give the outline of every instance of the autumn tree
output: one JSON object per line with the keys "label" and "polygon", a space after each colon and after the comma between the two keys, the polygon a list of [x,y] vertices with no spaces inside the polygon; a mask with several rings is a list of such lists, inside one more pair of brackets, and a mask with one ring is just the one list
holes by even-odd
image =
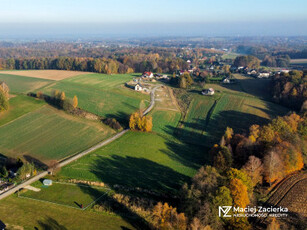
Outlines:
{"label": "autumn tree", "polygon": [[18,169],[17,174],[18,178],[22,180],[24,180],[30,176],[32,176],[36,174],[36,170],[33,163],[30,163],[26,162]]}
{"label": "autumn tree", "polygon": [[263,165],[260,159],[254,156],[250,156],[247,162],[243,167],[242,169],[251,179],[251,181],[254,187],[257,184],[262,182]]}
{"label": "autumn tree", "polygon": [[137,121],[139,117],[139,113],[137,112],[134,113],[130,115],[129,124],[129,128],[132,130],[136,130],[137,128]]}
{"label": "autumn tree", "polygon": [[279,179],[283,176],[283,165],[281,160],[277,153],[275,151],[271,151],[265,155],[264,160],[264,173],[265,179],[270,185],[271,187],[271,183]]}
{"label": "autumn tree", "polygon": [[280,226],[277,220],[275,219],[277,218],[272,218],[269,224],[268,224],[266,229],[269,230],[280,230]]}
{"label": "autumn tree", "polygon": [[214,162],[213,164],[216,169],[218,169],[223,172],[232,166],[233,160],[232,155],[229,149],[225,146],[221,146],[216,150],[218,151],[214,157]]}
{"label": "autumn tree", "polygon": [[227,127],[224,135],[226,143],[228,144],[234,133],[232,128],[228,127]]}
{"label": "autumn tree", "polygon": [[170,206],[166,203],[162,204],[160,201],[154,208],[152,212],[152,216],[151,216],[153,224],[154,224],[155,228],[163,230],[164,229],[171,229],[186,230],[187,228],[187,220],[184,214],[185,213],[177,213],[177,209]]}
{"label": "autumn tree", "polygon": [[259,129],[259,125],[252,125],[249,129],[249,139],[252,143],[256,142],[256,141],[259,136],[260,131]]}
{"label": "autumn tree", "polygon": [[9,106],[8,98],[7,98],[2,90],[0,90],[0,112],[8,110]]}
{"label": "autumn tree", "polygon": [[136,112],[130,115],[129,124],[129,128],[132,130],[137,130],[145,132],[149,132],[152,131],[153,124],[152,121],[152,117],[148,115],[144,116],[141,115],[140,112]]}
{"label": "autumn tree", "polygon": [[228,180],[230,181],[234,179],[239,179],[247,188],[249,192],[252,192],[253,188],[253,184],[250,177],[242,170],[237,169],[233,168],[231,168],[226,174]]}
{"label": "autumn tree", "polygon": [[78,105],[78,99],[76,95],[73,97],[73,108],[76,109]]}
{"label": "autumn tree", "polygon": [[65,100],[66,96],[65,97],[65,92],[62,92],[60,96],[60,100],[63,101]]}
{"label": "autumn tree", "polygon": [[180,77],[179,82],[179,88],[186,89],[187,87],[187,83],[186,78],[182,77]]}
{"label": "autumn tree", "polygon": [[61,94],[59,90],[54,90],[52,93],[53,98],[56,99],[60,99],[60,96]]}
{"label": "autumn tree", "polygon": [[242,208],[244,208],[250,203],[247,190],[247,188],[242,181],[242,180],[235,178],[231,180],[229,184],[229,188],[233,199],[234,206]]}

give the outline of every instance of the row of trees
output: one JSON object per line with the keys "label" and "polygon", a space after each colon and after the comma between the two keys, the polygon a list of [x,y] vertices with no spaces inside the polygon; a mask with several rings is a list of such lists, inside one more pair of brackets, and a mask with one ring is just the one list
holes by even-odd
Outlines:
{"label": "row of trees", "polygon": [[35,58],[20,58],[16,59],[12,58],[6,59],[0,59],[0,69],[15,69],[19,70],[36,69],[53,69],[64,70],[85,71],[109,74],[123,73],[142,72],[146,71],[163,72],[167,73],[175,71],[179,69],[187,69],[187,64],[182,58],[161,58],[158,54],[154,55],[147,55],[139,54],[135,56],[126,55],[119,57],[106,58],[78,57]]}
{"label": "row of trees", "polygon": [[66,111],[73,112],[78,106],[78,99],[76,95],[74,96],[72,100],[67,98],[66,99],[66,95],[64,91],[55,90],[51,93],[53,94],[50,96],[43,94],[44,93],[40,91],[36,93],[36,97],[42,99],[46,100],[47,102],[52,104],[56,106],[61,108]]}

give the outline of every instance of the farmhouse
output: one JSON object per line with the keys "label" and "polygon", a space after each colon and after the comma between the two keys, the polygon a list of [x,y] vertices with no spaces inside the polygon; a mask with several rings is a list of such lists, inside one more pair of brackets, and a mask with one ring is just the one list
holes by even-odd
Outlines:
{"label": "farmhouse", "polygon": [[222,81],[223,84],[229,84],[230,83],[230,79],[228,78],[224,78]]}
{"label": "farmhouse", "polygon": [[210,89],[206,89],[202,90],[202,95],[214,95],[215,92],[213,88],[208,88]]}
{"label": "farmhouse", "polygon": [[154,76],[152,72],[144,72],[142,76],[142,78],[153,78]]}
{"label": "farmhouse", "polygon": [[134,88],[136,92],[137,91],[143,91],[144,87],[139,83],[137,83]]}
{"label": "farmhouse", "polygon": [[254,69],[252,69],[246,73],[249,75],[256,75],[257,73],[258,72]]}

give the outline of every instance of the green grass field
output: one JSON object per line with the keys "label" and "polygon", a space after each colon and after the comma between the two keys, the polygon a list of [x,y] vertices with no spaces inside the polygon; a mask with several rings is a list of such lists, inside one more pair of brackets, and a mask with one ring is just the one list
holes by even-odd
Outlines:
{"label": "green grass field", "polygon": [[180,119],[181,115],[181,112],[162,110],[155,110],[150,114],[153,118],[153,132],[156,132],[162,134],[173,135],[172,129],[176,128]]}
{"label": "green grass field", "polygon": [[193,99],[191,103],[182,128],[179,133],[179,136],[186,141],[190,143],[203,145],[210,148],[213,144],[218,143],[227,126],[233,128],[236,133],[246,133],[252,124],[263,124],[267,122],[271,119],[279,115],[285,115],[289,110],[286,108],[259,98],[268,98],[267,90],[268,82],[257,79],[253,79],[242,77],[239,80],[238,84],[228,85],[224,85],[206,84],[205,88],[214,88],[216,93],[212,96],[203,96],[199,93],[191,92],[189,93],[193,95]]}
{"label": "green grass field", "polygon": [[42,181],[37,181],[30,186],[42,189],[38,192],[30,190],[24,193],[20,194],[20,197],[24,197],[29,198],[55,203],[57,204],[70,206],[76,208],[81,208],[82,204],[84,209],[89,205],[103,196],[107,195],[109,190],[102,188],[93,188],[89,186],[83,185],[69,184],[57,183],[53,183],[53,185],[48,187],[43,186]]}
{"label": "green grass field", "polygon": [[13,195],[0,201],[0,215],[1,221],[5,223],[9,229],[35,229],[35,227],[40,230],[47,229],[95,229],[108,229],[112,230],[125,229],[135,229],[132,225],[128,223],[125,217],[123,218],[119,216],[87,210],[84,211],[68,207],[23,198],[19,198],[15,195]]}
{"label": "green grass field", "polygon": [[9,103],[9,110],[0,113],[0,126],[1,126],[18,118],[19,117],[39,108],[45,104],[46,103],[41,100],[40,100],[30,97],[22,95],[17,95],[16,97],[10,98]]}
{"label": "green grass field", "polygon": [[43,92],[50,94],[55,90],[65,91],[67,97],[71,98],[75,95],[77,95],[79,103],[79,107],[90,112],[106,117],[113,117],[122,122],[126,122],[130,114],[139,108],[140,101],[144,99],[149,100],[149,95],[146,95],[127,88],[124,85],[125,82],[130,80],[135,76],[126,74],[124,75],[115,75],[93,74],[88,75],[82,75],[62,80],[43,89]]}
{"label": "green grass field", "polygon": [[19,157],[25,155],[29,155],[42,161],[47,161],[53,159],[61,159],[75,153],[79,152],[88,148],[111,135],[115,132],[103,124],[71,116],[62,111],[53,108],[49,106],[44,106],[44,107],[29,113],[12,122],[0,127],[0,152],[5,155],[15,157]]}
{"label": "green grass field", "polygon": [[62,168],[59,174],[60,177],[81,179],[93,181],[101,181],[111,186],[118,184],[133,188],[138,187],[149,189],[161,193],[176,193],[184,182],[189,182],[191,176],[193,176],[201,164],[205,162],[205,155],[200,148],[185,144],[176,140],[167,138],[158,134],[151,133],[129,132],[119,139],[100,149]]}
{"label": "green grass field", "polygon": [[19,76],[15,75],[5,74],[1,74],[0,72],[0,81],[3,81],[9,86],[11,94],[12,93],[25,93],[36,90],[37,89],[45,86],[53,82],[52,80],[48,80],[35,78]]}

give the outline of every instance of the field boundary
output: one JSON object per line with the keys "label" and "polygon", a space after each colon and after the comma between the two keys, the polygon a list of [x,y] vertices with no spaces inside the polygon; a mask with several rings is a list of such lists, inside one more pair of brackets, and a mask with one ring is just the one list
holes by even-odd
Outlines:
{"label": "field boundary", "polygon": [[[18,197],[21,198],[29,199],[38,201],[42,202],[49,203],[66,207],[73,208],[79,210],[85,211],[88,208],[94,204],[103,197],[108,195],[111,191],[112,190],[108,188],[104,188],[108,191],[103,191],[102,189],[98,189],[97,187],[98,190],[102,190],[103,194],[88,204],[83,208],[78,208],[73,206],[60,203],[55,202],[42,199],[40,199],[24,196],[19,194],[19,191],[17,194]],[[92,188],[97,188],[91,186],[79,184],[78,185],[73,183],[59,182],[54,182],[52,183],[59,184],[63,184],[73,186],[79,186]]]}

